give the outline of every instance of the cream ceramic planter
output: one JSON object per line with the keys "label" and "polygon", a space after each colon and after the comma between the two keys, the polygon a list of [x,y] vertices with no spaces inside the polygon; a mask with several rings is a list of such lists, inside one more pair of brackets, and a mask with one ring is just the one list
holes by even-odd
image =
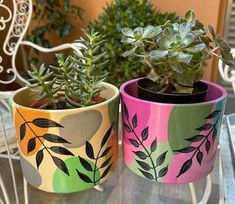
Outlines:
{"label": "cream ceramic planter", "polygon": [[165,183],[188,183],[202,178],[209,174],[213,169],[218,143],[218,136],[220,131],[220,127],[225,106],[227,93],[224,88],[216,84],[209,82],[205,82],[209,88],[206,96],[204,102],[188,104],[170,104],[153,102],[142,100],[138,98],[137,87],[137,79],[124,83],[120,88],[122,103],[123,133],[123,147],[124,161],[128,168],[138,175],[153,181]]}
{"label": "cream ceramic planter", "polygon": [[105,181],[114,170],[117,162],[118,142],[117,124],[118,118],[119,90],[114,86],[107,83],[102,83],[106,88],[100,95],[107,100],[99,104],[83,108],[62,110],[43,110],[30,108],[30,104],[32,103],[34,98],[29,88],[23,88],[15,92],[10,100],[15,126],[21,160],[21,164],[24,176],[31,185],[37,188],[48,192],[65,193],[81,191],[92,187]]}

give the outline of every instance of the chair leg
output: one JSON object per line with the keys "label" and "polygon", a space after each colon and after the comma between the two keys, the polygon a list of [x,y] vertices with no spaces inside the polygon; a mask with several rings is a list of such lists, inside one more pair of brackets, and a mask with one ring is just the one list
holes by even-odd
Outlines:
{"label": "chair leg", "polygon": [[28,185],[26,180],[23,176],[23,180],[24,192],[24,198],[25,204],[29,204],[28,191]]}
{"label": "chair leg", "polygon": [[96,185],[95,187],[94,185],[94,189],[100,192],[103,192],[104,191],[104,187],[100,185]]}
{"label": "chair leg", "polygon": [[15,197],[16,201],[16,204],[19,204],[18,192],[17,191],[16,181],[15,177],[14,170],[13,166],[12,161],[10,150],[8,143],[6,134],[5,129],[5,128],[2,116],[3,115],[2,108],[0,105],[0,114],[2,126],[3,132],[3,136],[5,144],[7,151],[8,158],[9,162],[10,168],[12,179],[14,190]]}
{"label": "chair leg", "polygon": [[[2,179],[1,174],[0,175],[0,186],[2,190],[3,194],[6,204],[10,204],[9,198],[7,192],[6,188]],[[0,203],[4,203],[1,198],[0,199]]]}
{"label": "chair leg", "polygon": [[195,188],[193,183],[189,183],[190,193],[191,191],[192,203],[195,204],[207,204],[208,201],[211,193],[212,184],[211,179],[211,175],[208,175],[206,179],[206,187],[202,198],[201,201],[197,202],[197,198]]}

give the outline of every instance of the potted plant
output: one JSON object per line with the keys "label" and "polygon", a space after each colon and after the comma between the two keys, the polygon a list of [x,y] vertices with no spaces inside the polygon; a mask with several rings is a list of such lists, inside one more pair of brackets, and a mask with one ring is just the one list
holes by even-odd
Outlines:
{"label": "potted plant", "polygon": [[183,19],[182,17],[178,23],[167,22],[163,25],[159,26],[148,26],[144,28],[139,27],[134,29],[126,28],[122,30],[123,35],[122,42],[133,46],[122,55],[126,56],[137,56],[146,65],[150,68],[150,72],[146,78],[134,79],[123,84],[120,89],[122,100],[124,152],[124,160],[127,166],[133,171],[139,175],[149,179],[166,183],[187,183],[201,178],[209,174],[213,168],[217,146],[217,139],[224,110],[226,99],[226,92],[223,87],[213,83],[201,80],[203,73],[203,66],[207,60],[214,56],[220,58],[227,64],[232,64],[232,56],[228,45],[221,36],[216,35],[212,26],[208,26],[211,36],[209,38],[207,31],[202,23],[195,19],[193,11],[188,11]]}
{"label": "potted plant", "polygon": [[117,131],[119,92],[115,86],[104,82],[107,74],[101,75],[97,74],[98,70],[101,66],[105,66],[106,62],[103,58],[104,53],[97,52],[97,46],[103,46],[104,40],[103,36],[93,31],[88,32],[84,31],[86,39],[82,38],[75,43],[80,43],[81,49],[81,54],[77,53],[67,55],[63,54],[56,54],[58,66],[51,66],[47,68],[42,64],[39,70],[32,64],[32,71],[28,72],[31,77],[29,87],[22,88],[15,92],[10,101],[14,119],[23,173],[25,178],[31,185],[44,191],[65,193],[79,191],[90,188],[105,181],[110,174],[114,171],[117,159]]}
{"label": "potted plant", "polygon": [[[109,40],[105,42],[104,47],[100,47],[101,52],[103,52],[102,48],[103,49],[107,49],[110,54],[110,59],[107,66],[103,67],[103,71],[111,73],[107,76],[107,81],[119,87],[122,83],[135,77],[144,76],[147,70],[145,66],[139,61],[134,59],[124,60],[122,54],[129,46],[120,42],[121,36],[122,38],[121,28],[125,27],[129,27],[133,28],[139,26],[146,26],[150,24],[159,25],[164,24],[168,19],[172,22],[177,22],[178,18],[175,13],[163,13],[157,10],[152,3],[148,0],[114,0],[109,3],[105,6],[104,11],[99,15],[98,19],[91,21],[88,26],[93,28],[97,31],[106,35]],[[138,69],[135,68],[138,66]]]}

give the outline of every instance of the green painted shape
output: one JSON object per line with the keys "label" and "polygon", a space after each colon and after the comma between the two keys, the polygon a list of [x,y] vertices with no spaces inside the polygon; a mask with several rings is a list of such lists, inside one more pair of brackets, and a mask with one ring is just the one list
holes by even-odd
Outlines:
{"label": "green painted shape", "polygon": [[[69,176],[67,175],[59,169],[56,170],[54,174],[52,183],[53,187],[53,190],[58,193],[67,193],[76,192],[88,189],[93,187],[95,185],[92,183],[87,183],[80,179],[80,178],[77,173],[76,169],[80,172],[92,179],[93,177],[93,172],[88,171],[84,169],[79,160],[78,157],[73,157],[64,161],[66,165],[69,170]],[[94,169],[94,163],[89,160],[86,160],[89,162],[93,169]],[[99,171],[97,171],[96,174],[96,179],[99,179],[100,177]],[[96,185],[100,183],[101,182],[97,182]]]}
{"label": "green painted shape", "polygon": [[[174,107],[170,115],[168,123],[168,137],[170,145],[172,150],[178,150],[190,145],[192,143],[184,139],[190,138],[198,134],[200,134],[200,131],[196,130],[195,129],[201,126],[206,123],[206,119],[203,118],[207,117],[210,113],[212,108],[212,104],[205,104],[201,106],[182,106]],[[179,153],[175,152],[173,153],[177,154]]]}
{"label": "green painted shape", "polygon": [[[168,165],[168,171],[170,167],[171,162],[172,164],[173,155],[170,147],[168,143],[160,143],[158,144],[157,145],[157,150],[151,154],[151,156],[153,159],[155,165],[156,165],[156,161],[158,157],[166,151],[167,151],[166,157],[164,163],[156,168],[157,172],[157,175],[160,170]],[[140,165],[135,161],[137,160],[142,161],[149,164],[151,167],[152,165],[152,164],[149,158],[143,159],[145,160],[138,158],[140,157],[135,156],[135,157],[128,167],[136,174],[140,176],[145,178],[142,173],[141,173],[139,169],[144,170],[144,169],[140,167]],[[156,180],[159,182],[161,182],[164,177],[160,177]],[[154,175],[154,171],[152,168],[151,170],[147,172],[150,173],[153,175]],[[145,148],[150,152],[150,147]],[[142,150],[140,150],[144,152],[146,151]],[[167,177],[167,174],[166,175]]]}
{"label": "green painted shape", "polygon": [[118,125],[119,108],[119,97],[118,95],[115,99],[110,102],[109,101],[108,108],[109,115],[110,121],[110,123],[114,122],[114,124],[113,128],[116,132],[117,131]]}

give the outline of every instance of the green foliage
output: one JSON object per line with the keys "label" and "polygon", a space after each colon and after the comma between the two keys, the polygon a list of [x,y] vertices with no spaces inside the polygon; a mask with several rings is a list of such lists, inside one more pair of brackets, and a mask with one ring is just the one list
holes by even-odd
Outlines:
{"label": "green foliage", "polygon": [[64,108],[76,108],[93,105],[102,101],[103,99],[99,98],[99,94],[104,89],[98,84],[106,79],[107,74],[100,75],[98,70],[107,64],[108,60],[104,60],[103,56],[108,54],[105,52],[100,54],[98,48],[104,46],[104,36],[100,35],[96,32],[92,31],[89,32],[83,31],[87,39],[82,38],[74,43],[79,43],[82,47],[81,49],[82,55],[75,53],[73,55],[61,54],[56,54],[58,66],[51,66],[47,68],[42,64],[39,70],[32,64],[32,71],[28,71],[28,75],[32,78],[28,81],[32,84],[29,85],[32,91],[40,95],[40,96],[37,100],[43,102],[43,105],[38,108],[66,109]]}
{"label": "green foliage", "polygon": [[[71,4],[69,0],[33,0],[33,20],[36,24],[36,27],[31,31],[27,37],[28,40],[36,44],[47,48],[51,47],[51,43],[48,39],[46,34],[52,33],[56,35],[62,39],[70,34],[74,27],[68,19],[68,16],[71,15],[78,19],[82,19],[83,11],[81,7]],[[31,59],[28,60],[35,63],[38,61],[38,52],[34,49],[34,54]],[[27,49],[28,56],[32,49],[28,48]]]}
{"label": "green foliage", "polygon": [[103,13],[99,16],[98,20],[92,22],[87,26],[93,28],[97,31],[106,35],[109,40],[105,44],[105,48],[101,49],[108,49],[111,56],[109,57],[111,58],[106,67],[104,67],[104,71],[109,72],[110,74],[107,79],[110,82],[118,86],[125,81],[135,77],[143,76],[146,71],[145,66],[142,64],[134,57],[128,60],[124,60],[122,53],[129,47],[120,42],[122,34],[121,33],[121,29],[125,27],[129,27],[146,26],[150,24],[155,25],[159,25],[164,24],[168,20],[175,21],[178,19],[174,13],[161,13],[155,10],[152,4],[147,0],[115,0],[113,3],[107,4],[105,8]]}
{"label": "green foliage", "polygon": [[141,61],[150,68],[150,72],[148,76],[152,81],[156,82],[160,92],[172,93],[176,92],[181,93],[192,93],[194,83],[202,78],[203,74],[203,64],[214,55],[224,61],[225,64],[232,65],[233,58],[230,52],[230,48],[228,45],[220,35],[216,35],[212,25],[207,26],[210,32],[210,38],[208,32],[204,27],[204,25],[197,20],[195,20],[195,15],[193,11],[188,11],[184,17],[180,18],[178,23],[165,22],[165,24],[158,26],[154,26],[150,25],[146,27],[138,27],[133,29],[127,28],[122,29],[123,36],[121,41],[125,44],[129,44],[132,48],[123,53],[123,57],[132,56],[139,57],[139,61]]}

